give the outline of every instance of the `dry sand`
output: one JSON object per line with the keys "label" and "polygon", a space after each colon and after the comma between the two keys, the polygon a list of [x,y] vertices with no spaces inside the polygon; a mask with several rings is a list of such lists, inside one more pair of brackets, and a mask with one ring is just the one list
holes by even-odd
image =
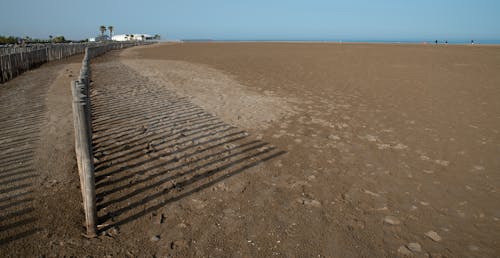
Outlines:
{"label": "dry sand", "polygon": [[[434,257],[496,257],[500,252],[499,158],[500,144],[500,46],[463,46],[291,43],[183,43],[139,47],[109,54],[93,63],[93,97],[94,137],[101,236],[91,242],[74,236],[68,245],[57,245],[56,254],[93,254],[123,256],[147,256],[312,257],[395,257],[399,256]],[[66,228],[72,226],[71,222],[62,222]],[[99,248],[91,251],[90,244]]]}
{"label": "dry sand", "polygon": [[[269,256],[274,255],[297,256],[402,256],[407,249],[415,255],[440,254],[447,256],[494,256],[498,253],[499,225],[498,185],[499,179],[498,141],[500,66],[499,47],[335,44],[200,43],[196,44],[174,44],[130,49],[122,53],[118,60],[122,74],[139,74],[146,77],[151,89],[159,87],[184,97],[225,122],[250,132],[252,137],[275,146],[286,154],[267,161],[223,182],[222,186],[200,192],[154,209],[155,213],[165,217],[167,222],[154,232],[161,240],[150,247],[161,255],[179,251],[164,247],[177,241],[187,244],[184,255],[232,255]],[[150,221],[138,218],[136,222],[141,228],[147,226]],[[141,164],[154,163],[154,160],[132,161]],[[246,185],[244,193],[239,193],[242,184]],[[170,199],[168,190],[162,198]]]}
{"label": "dry sand", "polygon": [[86,241],[81,236],[83,215],[81,211],[81,198],[75,160],[73,126],[69,83],[78,74],[83,56],[79,55],[63,61],[55,61],[28,72],[0,86],[0,103],[2,107],[0,115],[0,257],[37,257],[41,255],[57,256],[68,253],[78,255],[87,253],[79,251]]}

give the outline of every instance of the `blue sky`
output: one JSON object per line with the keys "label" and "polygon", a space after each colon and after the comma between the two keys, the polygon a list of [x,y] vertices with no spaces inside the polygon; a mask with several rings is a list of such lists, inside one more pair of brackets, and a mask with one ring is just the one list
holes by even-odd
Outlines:
{"label": "blue sky", "polygon": [[28,36],[47,39],[49,35],[63,35],[71,39],[84,39],[98,34],[99,25],[113,25],[117,34],[124,33],[138,33],[161,34],[163,38],[174,39],[231,39],[242,40],[246,39],[303,40],[435,40],[500,40],[500,0],[417,0],[413,1],[399,0],[337,0],[152,0],[87,0],[83,1],[71,0],[0,0],[1,13],[0,18],[0,35]]}

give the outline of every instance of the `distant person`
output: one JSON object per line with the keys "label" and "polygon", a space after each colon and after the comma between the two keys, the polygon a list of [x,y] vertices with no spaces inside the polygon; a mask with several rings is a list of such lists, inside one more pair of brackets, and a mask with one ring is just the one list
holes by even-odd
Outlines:
{"label": "distant person", "polygon": [[471,40],[471,45],[474,45],[474,40]]}
{"label": "distant person", "polygon": [[446,46],[448,43],[447,39],[445,42]]}
{"label": "distant person", "polygon": [[438,40],[435,40],[435,44],[437,45],[438,44]]}

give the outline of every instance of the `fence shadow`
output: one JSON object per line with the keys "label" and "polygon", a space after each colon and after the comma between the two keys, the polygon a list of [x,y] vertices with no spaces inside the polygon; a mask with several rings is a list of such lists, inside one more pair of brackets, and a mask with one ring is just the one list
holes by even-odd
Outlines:
{"label": "fence shadow", "polygon": [[[108,66],[104,69],[94,69],[96,76],[100,78],[98,84],[92,86],[93,145],[96,161],[95,165],[98,214],[102,230],[122,225],[149,214],[171,203],[212,186],[228,178],[285,153],[265,142],[252,138],[245,132],[223,122],[186,99],[181,98],[166,90],[151,86],[147,79],[131,71],[127,71],[135,81],[130,78],[122,78],[112,82],[99,75],[99,71],[106,70],[106,74],[123,72],[124,67]],[[123,84],[120,80],[128,80],[125,88]]]}
{"label": "fence shadow", "polygon": [[[20,103],[19,94],[11,87],[17,87],[20,85],[13,85],[6,83],[0,91],[0,246],[7,244],[13,241],[33,234],[37,232],[35,211],[32,205],[33,198],[33,180],[38,176],[36,175],[33,162],[34,158],[34,147],[39,138],[39,125],[44,117],[44,107],[39,103],[43,103],[44,94],[42,89],[34,89],[35,99],[30,99],[31,104],[25,103]],[[23,84],[23,80],[18,83]]]}

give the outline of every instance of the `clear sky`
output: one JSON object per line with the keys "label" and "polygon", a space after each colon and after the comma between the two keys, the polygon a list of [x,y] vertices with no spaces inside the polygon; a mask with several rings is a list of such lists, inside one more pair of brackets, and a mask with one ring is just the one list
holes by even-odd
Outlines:
{"label": "clear sky", "polygon": [[133,0],[0,0],[0,35],[28,36],[47,39],[49,35],[63,35],[70,39],[83,39],[97,35],[99,25],[114,25],[116,34],[136,33],[161,34],[163,39],[222,39],[249,40],[253,39],[296,40],[423,40],[500,40],[500,0],[329,0]]}

